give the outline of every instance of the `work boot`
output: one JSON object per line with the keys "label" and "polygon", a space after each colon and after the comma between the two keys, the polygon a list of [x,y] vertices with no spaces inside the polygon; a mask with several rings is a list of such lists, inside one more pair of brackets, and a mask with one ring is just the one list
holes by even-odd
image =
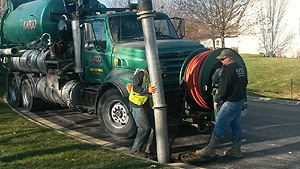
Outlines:
{"label": "work boot", "polygon": [[215,148],[217,145],[220,139],[217,137],[213,135],[212,135],[209,142],[203,149],[199,150],[196,151],[196,155],[203,158],[212,158],[216,156],[215,152]]}
{"label": "work boot", "polygon": [[233,144],[231,148],[229,150],[225,151],[225,156],[231,157],[242,158],[243,154],[242,156],[241,145],[241,139],[242,138],[238,137],[233,136],[232,138]]}
{"label": "work boot", "polygon": [[144,152],[132,152],[133,155],[138,157],[147,158],[150,156],[146,153]]}

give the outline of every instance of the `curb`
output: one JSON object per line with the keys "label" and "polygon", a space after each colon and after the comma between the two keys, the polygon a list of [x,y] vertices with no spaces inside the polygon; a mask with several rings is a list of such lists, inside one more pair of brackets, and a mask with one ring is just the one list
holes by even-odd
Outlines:
{"label": "curb", "polygon": [[250,100],[256,102],[265,102],[273,104],[280,104],[287,105],[296,106],[300,106],[300,101],[298,100],[281,99],[274,98],[262,97],[252,96],[248,96],[248,100]]}

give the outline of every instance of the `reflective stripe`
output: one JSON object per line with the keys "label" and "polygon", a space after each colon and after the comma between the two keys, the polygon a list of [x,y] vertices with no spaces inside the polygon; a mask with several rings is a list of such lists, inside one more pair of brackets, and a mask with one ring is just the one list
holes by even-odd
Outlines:
{"label": "reflective stripe", "polygon": [[[129,96],[129,100],[133,103],[137,105],[142,105],[146,102],[149,97],[149,95],[148,94],[144,95],[142,95],[138,93],[133,91],[133,87],[132,86],[131,91]],[[140,69],[137,73],[140,71],[143,71],[144,73],[143,81],[142,83],[142,87],[146,90],[149,85],[149,77],[148,72],[142,69]],[[150,105],[151,106],[152,108],[152,105]],[[151,100],[150,103],[151,104]]]}

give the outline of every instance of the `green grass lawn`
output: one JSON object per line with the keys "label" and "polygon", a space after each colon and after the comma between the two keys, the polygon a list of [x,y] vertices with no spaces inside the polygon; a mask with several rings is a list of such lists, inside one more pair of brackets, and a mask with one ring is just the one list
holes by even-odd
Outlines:
{"label": "green grass lawn", "polygon": [[[264,57],[257,55],[242,55],[242,56],[247,67],[248,74],[248,78],[249,82],[247,88],[249,96],[250,95],[265,96],[275,98],[280,98],[295,99],[300,100],[300,58],[276,58]],[[291,86],[291,78],[293,82]],[[292,85],[292,95],[291,92],[291,87]]]}
{"label": "green grass lawn", "polygon": [[0,85],[0,96],[1,94],[0,103],[0,168],[3,169],[112,169],[116,168],[123,169],[127,169],[131,168],[135,169],[154,168],[169,168],[156,164],[152,163],[136,158],[119,153],[103,149],[98,146],[92,145],[64,135],[38,125],[20,116],[9,108],[4,101],[3,95],[4,93],[4,87]]}

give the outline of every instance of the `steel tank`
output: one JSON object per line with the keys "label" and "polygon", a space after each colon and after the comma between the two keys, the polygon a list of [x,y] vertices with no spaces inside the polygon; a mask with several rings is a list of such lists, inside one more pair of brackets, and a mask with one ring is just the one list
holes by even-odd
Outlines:
{"label": "steel tank", "polygon": [[11,69],[14,70],[20,70],[26,72],[42,73],[45,74],[47,73],[47,70],[45,61],[50,52],[50,50],[43,51],[35,50],[27,50],[20,56],[22,57],[11,57]]}
{"label": "steel tank", "polygon": [[48,87],[47,86],[47,82],[46,77],[43,77],[37,80],[35,88],[37,96],[48,102],[57,103],[63,106],[67,106],[72,108],[76,108],[77,106],[82,104],[81,97],[81,91],[83,87],[83,83],[78,81],[72,80],[64,84],[60,90]]}
{"label": "steel tank", "polygon": [[8,44],[20,44],[26,45],[33,41],[38,39],[45,33],[50,33],[52,40],[58,40],[58,33],[57,28],[58,22],[50,20],[50,13],[54,11],[65,12],[65,8],[62,0],[36,0],[34,1],[28,2],[21,4],[13,10],[10,10],[7,16],[3,21],[4,22],[2,31],[3,31],[4,38]]}

